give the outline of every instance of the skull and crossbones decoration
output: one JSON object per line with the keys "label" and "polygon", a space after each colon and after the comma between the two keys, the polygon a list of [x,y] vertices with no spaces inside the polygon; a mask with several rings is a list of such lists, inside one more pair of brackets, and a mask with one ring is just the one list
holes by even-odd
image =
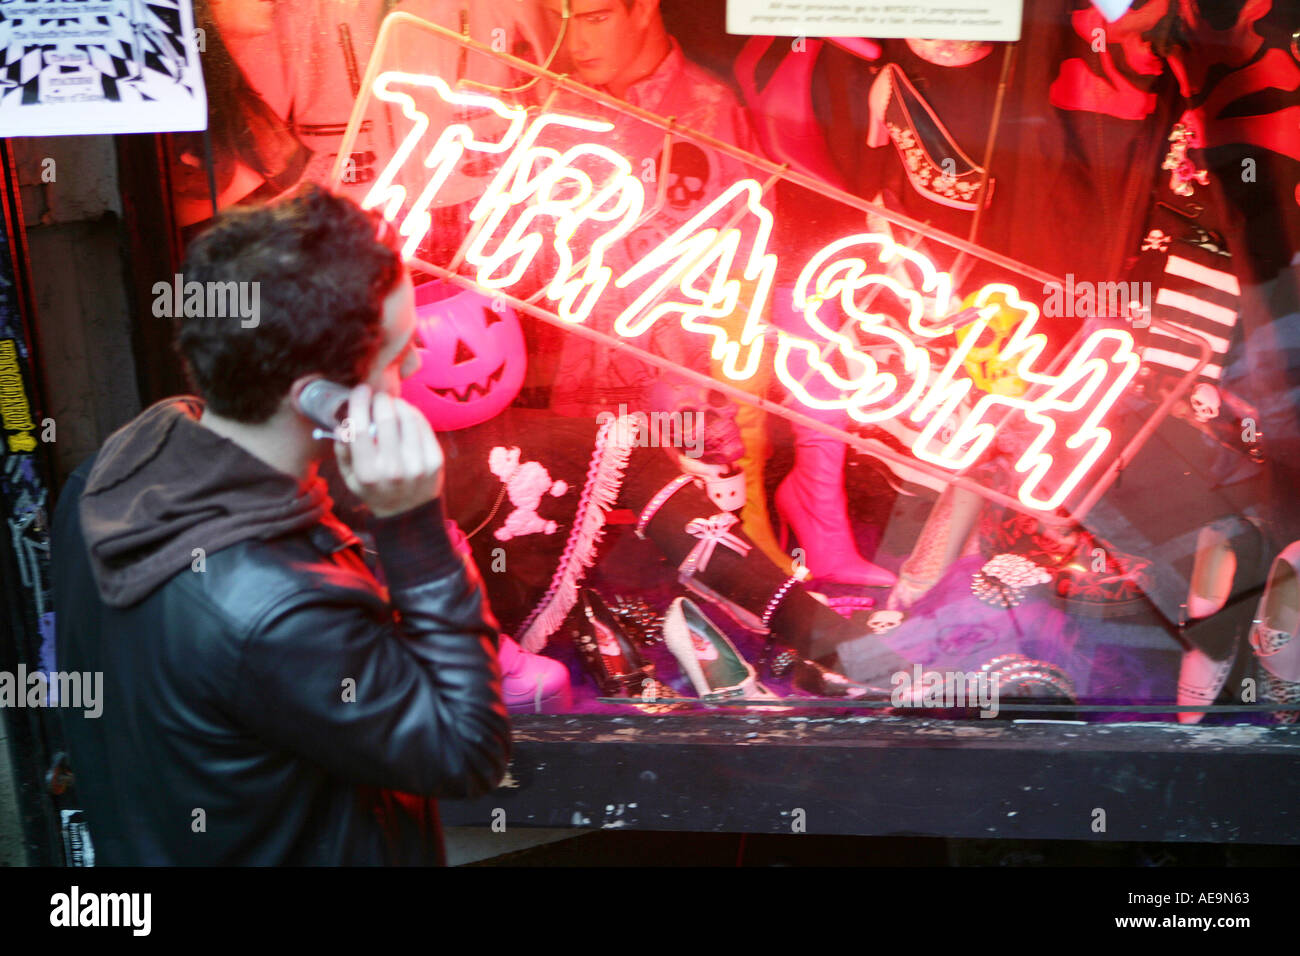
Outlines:
{"label": "skull and crossbones decoration", "polygon": [[871,631],[877,634],[885,633],[899,626],[902,622],[904,615],[902,611],[892,610],[880,610],[875,612],[869,617],[867,624]]}
{"label": "skull and crossbones decoration", "polygon": [[1152,251],[1163,252],[1167,250],[1173,237],[1159,229],[1152,229],[1143,240],[1140,251]]}
{"label": "skull and crossbones decoration", "polygon": [[1217,388],[1209,383],[1202,382],[1195,386],[1190,397],[1190,404],[1193,415],[1198,422],[1205,423],[1211,421],[1219,416],[1221,404],[1221,397]]}
{"label": "skull and crossbones decoration", "polygon": [[[672,143],[668,185],[666,189],[666,196],[670,206],[678,210],[687,210],[698,204],[704,197],[710,174],[709,159],[703,150],[691,143],[678,141]],[[661,152],[657,165],[662,167],[663,157]]]}

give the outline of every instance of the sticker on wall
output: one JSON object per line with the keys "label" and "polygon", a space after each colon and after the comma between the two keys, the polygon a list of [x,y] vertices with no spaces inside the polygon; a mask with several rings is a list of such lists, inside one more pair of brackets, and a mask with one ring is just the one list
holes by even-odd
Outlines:
{"label": "sticker on wall", "polygon": [[190,0],[25,0],[0,0],[0,136],[20,136],[189,131],[205,129],[208,106],[197,52],[201,40],[194,27]]}
{"label": "sticker on wall", "polygon": [[79,809],[62,809],[60,812],[62,833],[64,838],[65,862],[68,867],[94,867],[95,855],[90,833],[86,824],[84,811]]}
{"label": "sticker on wall", "polygon": [[823,37],[922,38],[934,40],[1015,41],[1020,40],[1023,0],[914,0],[906,5],[887,0],[847,3],[802,2],[798,0],[727,0],[727,33],[741,35]]}

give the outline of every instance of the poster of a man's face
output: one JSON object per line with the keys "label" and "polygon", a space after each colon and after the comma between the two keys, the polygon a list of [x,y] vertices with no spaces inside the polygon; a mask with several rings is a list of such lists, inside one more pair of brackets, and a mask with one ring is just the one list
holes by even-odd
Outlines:
{"label": "poster of a man's face", "polygon": [[209,219],[217,209],[238,203],[270,199],[299,183],[311,153],[294,135],[291,123],[281,113],[287,102],[279,57],[267,55],[275,51],[274,16],[278,4],[269,0],[194,0],[195,24],[200,33],[200,57],[209,103],[208,133],[182,134],[171,137],[173,201],[178,225],[184,228]]}
{"label": "poster of a man's face", "polygon": [[[466,35],[498,52],[541,63],[554,38],[545,29],[539,0],[304,0],[193,0],[209,107],[208,134],[174,134],[170,139],[172,194],[179,227],[198,226],[224,206],[270,200],[308,180],[327,185],[383,19],[390,13],[406,13]],[[368,124],[354,150],[349,193],[358,201],[374,175],[375,149]],[[467,80],[510,88],[527,82],[528,77],[506,65],[477,56]],[[453,44],[429,41],[429,72],[454,73],[465,58]]]}
{"label": "poster of a man's face", "polygon": [[598,88],[607,87],[616,95],[621,95],[628,84],[648,72],[643,60],[655,53],[648,42],[658,15],[659,0],[542,0],[548,24],[555,33],[559,32],[566,3],[570,14],[561,52],[561,68],[572,71],[583,83]]}

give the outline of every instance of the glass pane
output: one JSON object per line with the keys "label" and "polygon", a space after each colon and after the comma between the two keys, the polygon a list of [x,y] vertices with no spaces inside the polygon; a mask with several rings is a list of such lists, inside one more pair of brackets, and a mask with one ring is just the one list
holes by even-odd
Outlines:
{"label": "glass pane", "polygon": [[722,1],[662,3],[662,20],[618,0],[196,5],[212,114],[210,134],[171,137],[177,226],[196,231],[218,207],[274,199],[306,180],[324,183],[391,221],[417,280],[422,366],[403,391],[433,422],[449,452],[449,509],[466,535],[506,634],[515,709],[698,708],[782,697],[781,707],[896,707],[899,711],[1265,722],[1293,718],[1300,695],[1300,598],[1289,541],[1300,537],[1288,498],[1297,462],[1293,350],[1300,146],[1292,134],[1300,65],[1283,17],[1249,6],[1232,29],[1159,4],[1108,12],[1083,2],[1069,19],[1029,5],[1019,40],[729,36]]}

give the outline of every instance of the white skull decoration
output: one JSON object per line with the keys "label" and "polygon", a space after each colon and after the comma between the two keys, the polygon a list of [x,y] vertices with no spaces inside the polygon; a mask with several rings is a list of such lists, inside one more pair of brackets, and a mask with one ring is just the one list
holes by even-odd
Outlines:
{"label": "white skull decoration", "polygon": [[902,611],[892,610],[880,610],[873,613],[868,620],[868,625],[871,630],[878,634],[889,631],[901,624],[904,615]]}
{"label": "white skull decoration", "polygon": [[[745,454],[745,446],[737,419],[739,407],[717,391],[687,384],[671,384],[661,382],[652,389],[651,404],[656,411],[664,411],[681,416],[681,426],[686,443],[682,458],[694,458],[698,465],[721,465],[727,466],[709,476],[715,478],[731,471]],[[706,474],[697,468],[683,467],[692,474]]]}
{"label": "white skull decoration", "polygon": [[1203,423],[1217,418],[1220,411],[1220,395],[1218,390],[1215,386],[1204,382],[1198,384],[1193,390],[1190,399],[1192,411],[1196,420]]}
{"label": "white skull decoration", "polygon": [[1171,241],[1172,237],[1166,234],[1162,230],[1156,229],[1152,229],[1143,240],[1140,251],[1157,251],[1162,252],[1167,249]]}

